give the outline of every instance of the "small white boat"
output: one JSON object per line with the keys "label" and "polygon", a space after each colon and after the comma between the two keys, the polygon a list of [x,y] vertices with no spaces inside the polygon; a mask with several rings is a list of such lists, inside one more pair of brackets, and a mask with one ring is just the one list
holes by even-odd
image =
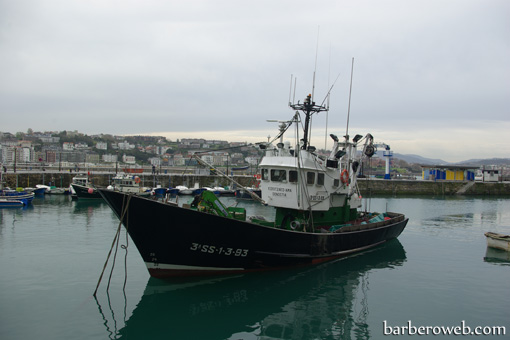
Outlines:
{"label": "small white boat", "polygon": [[141,181],[140,177],[132,175],[126,174],[119,174],[114,177],[112,185],[108,186],[108,189],[121,192],[128,193],[145,196],[151,196],[151,192],[150,188],[142,187],[141,185]]}
{"label": "small white boat", "polygon": [[183,195],[191,195],[193,190],[188,188],[189,187],[183,186],[176,186],[176,190],[177,189],[179,190],[178,194]]}
{"label": "small white boat", "polygon": [[44,189],[44,193],[49,193],[51,189],[51,187],[50,186],[38,184],[37,186],[36,184],[36,188],[39,189]]}
{"label": "small white boat", "polygon": [[487,244],[488,247],[495,248],[507,251],[510,251],[510,235],[506,235],[492,232],[486,232],[484,235],[486,236]]}
{"label": "small white boat", "polygon": [[68,191],[64,188],[58,188],[54,186],[51,186],[49,192],[49,194],[58,194],[62,195],[67,193],[65,192]]}

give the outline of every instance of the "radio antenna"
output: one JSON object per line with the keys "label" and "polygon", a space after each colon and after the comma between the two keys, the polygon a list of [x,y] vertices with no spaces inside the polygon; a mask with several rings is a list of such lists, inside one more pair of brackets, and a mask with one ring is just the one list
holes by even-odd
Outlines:
{"label": "radio antenna", "polygon": [[318,50],[319,40],[319,36],[320,26],[318,26],[317,37],[316,49],[315,64],[313,76],[312,97],[311,95],[312,102],[314,98],[315,82],[316,72],[317,68]]}
{"label": "radio antenna", "polygon": [[295,95],[297,84],[297,77],[295,77],[294,80],[294,87],[293,98],[292,103],[295,103]]}
{"label": "radio antenna", "polygon": [[292,89],[292,85],[293,75],[291,74],[290,82],[289,93],[289,106],[291,103],[291,99]]}
{"label": "radio antenna", "polygon": [[[325,133],[325,151],[327,148],[327,139],[328,121],[329,109],[330,99],[330,95],[328,92],[327,99],[327,103],[326,105],[328,109],[326,112],[326,116]],[[328,89],[330,86],[330,82],[331,56],[331,43],[330,45],[329,54],[328,73]]]}
{"label": "radio antenna", "polygon": [[346,132],[346,137],[345,135],[346,140],[347,142],[349,138],[348,134],[349,122],[350,112],[351,98],[352,88],[353,72],[354,60],[354,56],[352,59],[351,73],[350,86],[348,105],[347,121]]}

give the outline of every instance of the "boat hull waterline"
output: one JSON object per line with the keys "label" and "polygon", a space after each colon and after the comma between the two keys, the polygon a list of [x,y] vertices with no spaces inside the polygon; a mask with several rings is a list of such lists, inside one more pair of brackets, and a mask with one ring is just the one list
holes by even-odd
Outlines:
{"label": "boat hull waterline", "polygon": [[494,248],[510,252],[510,235],[506,235],[492,232],[486,232],[484,235],[486,236],[487,244],[488,247]]}
{"label": "boat hull waterline", "polygon": [[71,185],[75,193],[76,198],[87,199],[100,199],[102,198],[100,194],[98,193],[97,189],[90,186],[85,186],[73,183]]}
{"label": "boat hull waterline", "polygon": [[[331,260],[373,247],[398,237],[404,229],[408,220],[401,214],[392,214],[392,218],[387,221],[361,226],[360,230],[353,230],[342,232],[314,233],[295,231],[264,226],[247,221],[242,221],[219,216],[128,194],[99,189],[100,193],[118,217],[124,216],[122,222],[142,257],[151,276],[160,278],[182,276],[202,276],[278,269],[288,267],[310,265]],[[150,210],[150,221],[147,215]]]}

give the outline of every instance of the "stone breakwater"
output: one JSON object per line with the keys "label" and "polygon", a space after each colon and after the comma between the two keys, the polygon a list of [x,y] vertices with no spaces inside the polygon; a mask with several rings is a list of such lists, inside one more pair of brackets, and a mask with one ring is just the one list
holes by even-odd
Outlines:
{"label": "stone breakwater", "polygon": [[[461,195],[471,195],[510,196],[510,182],[482,182],[448,181],[397,180],[367,179],[359,179],[358,184],[363,196],[378,195],[403,196],[412,195],[432,195],[436,196]],[[136,174],[141,178],[142,186],[151,187],[158,185],[165,187],[181,185],[192,187],[197,183],[201,186],[232,186],[228,180],[220,176],[214,176],[183,174],[159,174],[155,175],[146,173]],[[68,187],[76,173],[60,172],[46,172],[14,173],[3,173],[4,185],[11,188],[22,187],[34,187],[38,184],[53,185],[57,187]],[[89,177],[91,182],[97,187],[107,187],[116,173],[108,172],[106,173],[92,173]],[[241,175],[232,177],[239,183],[249,187],[256,184],[255,177],[247,175]]]}

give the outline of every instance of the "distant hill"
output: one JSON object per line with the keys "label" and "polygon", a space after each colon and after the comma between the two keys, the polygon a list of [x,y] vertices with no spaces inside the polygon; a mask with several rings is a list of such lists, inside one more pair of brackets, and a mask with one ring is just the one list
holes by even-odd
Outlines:
{"label": "distant hill", "polygon": [[[408,154],[404,155],[404,154],[395,153],[394,152],[393,157],[397,159],[403,160],[410,164],[419,164],[430,165],[445,164],[449,164],[449,163],[443,160],[439,159],[433,159],[427,158],[417,155],[412,154]],[[377,152],[378,157],[383,158],[383,151],[379,150]]]}
{"label": "distant hill", "polygon": [[[418,155],[410,154],[405,154],[393,153],[393,158],[403,160],[410,164],[436,165],[472,165],[476,166],[491,165],[503,166],[504,165],[510,165],[510,158],[501,158],[479,159],[471,159],[459,162],[448,162],[440,159],[436,159],[426,158]],[[383,158],[383,152],[379,150],[377,153],[378,157]]]}
{"label": "distant hill", "polygon": [[404,155],[405,154],[394,153],[394,157],[405,161],[410,164],[419,164],[430,165],[449,164],[449,163],[443,160],[439,159],[433,159],[427,158],[417,155],[412,154],[408,154]]}
{"label": "distant hill", "polygon": [[492,158],[488,159],[472,159],[460,162],[455,163],[453,164],[460,165],[464,164],[471,165],[480,165],[478,166],[487,165],[498,165],[502,166],[503,165],[510,165],[510,158]]}

